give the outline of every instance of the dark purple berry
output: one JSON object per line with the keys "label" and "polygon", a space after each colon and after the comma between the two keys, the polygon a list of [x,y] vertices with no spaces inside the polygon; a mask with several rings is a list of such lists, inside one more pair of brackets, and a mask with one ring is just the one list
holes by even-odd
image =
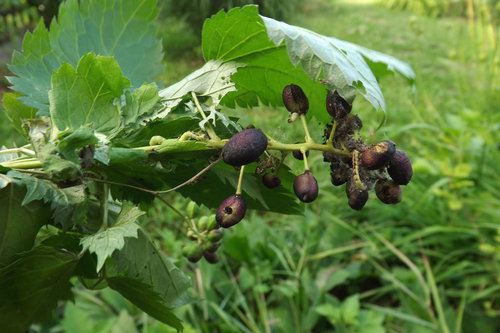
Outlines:
{"label": "dark purple berry", "polygon": [[217,210],[216,216],[216,220],[221,227],[228,228],[236,224],[242,220],[245,215],[246,211],[246,205],[245,201],[241,195],[236,194],[230,196],[223,201],[220,205]]}
{"label": "dark purple berry", "polygon": [[374,170],[379,169],[383,167],[391,160],[394,155],[396,150],[395,145],[392,141],[386,140],[375,144],[371,146],[367,149],[361,153],[360,159],[363,167],[369,170]]}
{"label": "dark purple berry", "polygon": [[401,200],[402,194],[402,190],[401,186],[389,180],[381,180],[377,182],[375,188],[375,192],[380,201],[386,204],[398,204]]}
{"label": "dark purple berry", "polygon": [[307,113],[309,107],[309,103],[307,97],[301,88],[297,85],[292,84],[286,86],[283,90],[282,96],[284,105],[290,113],[305,114]]}
{"label": "dark purple berry", "polygon": [[[294,150],[293,152],[292,150],[293,157],[298,160],[303,160],[303,153],[299,150]],[[306,157],[310,156],[309,155],[309,151],[306,151]]]}
{"label": "dark purple berry", "polygon": [[354,181],[350,180],[347,184],[346,188],[346,192],[348,199],[348,203],[351,208],[355,210],[360,210],[363,208],[367,201],[369,197],[368,191],[366,190],[359,189],[354,183]]}
{"label": "dark purple berry", "polygon": [[326,101],[326,108],[328,113],[337,121],[345,117],[351,111],[352,107],[348,102],[339,95],[337,91],[332,92],[328,91]]}
{"label": "dark purple berry", "polygon": [[205,259],[208,263],[215,264],[219,261],[218,256],[215,252],[211,252],[205,251],[204,250],[203,255]]}
{"label": "dark purple berry", "polygon": [[303,202],[309,203],[313,201],[317,198],[318,194],[318,185],[316,180],[313,176],[311,172],[308,170],[302,174],[296,177],[293,185],[294,191],[297,197]]}
{"label": "dark purple berry", "polygon": [[271,173],[266,173],[262,178],[263,183],[266,187],[270,188],[274,188],[280,185],[281,183],[280,177],[276,175]]}
{"label": "dark purple berry", "polygon": [[404,151],[400,150],[396,150],[395,154],[390,161],[387,171],[395,183],[401,185],[407,185],[411,179],[413,174],[413,171],[410,159]]}
{"label": "dark purple berry", "polygon": [[251,128],[242,131],[232,136],[222,149],[222,156],[225,163],[235,166],[240,166],[248,164],[257,160],[262,153],[266,150],[268,143],[267,136],[258,129]]}

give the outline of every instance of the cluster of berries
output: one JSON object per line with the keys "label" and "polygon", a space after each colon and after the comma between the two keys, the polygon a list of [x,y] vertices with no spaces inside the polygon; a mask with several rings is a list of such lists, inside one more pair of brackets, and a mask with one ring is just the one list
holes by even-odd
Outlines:
{"label": "cluster of berries", "polygon": [[366,145],[359,137],[358,133],[362,126],[362,121],[358,116],[350,113],[353,107],[336,92],[328,92],[326,102],[326,108],[333,120],[332,124],[328,125],[325,131],[326,144],[330,144],[335,148],[348,152],[347,156],[328,152],[324,152],[324,161],[330,163],[331,175],[331,181],[334,186],[340,186],[346,183],[346,191],[349,206],[353,209],[358,210],[362,209],[369,197],[368,191],[374,187],[377,196],[384,204],[396,204],[401,201],[402,191],[401,185],[407,185],[411,179],[413,172],[410,160],[404,151],[396,149],[396,145],[391,141],[385,140],[372,145]]}
{"label": "cluster of berries", "polygon": [[[362,127],[362,121],[358,116],[350,113],[352,106],[336,91],[328,91],[325,108],[332,118],[332,123],[328,125],[325,131],[325,141],[319,150],[323,150],[324,160],[330,164],[332,185],[339,186],[345,184],[349,206],[356,210],[362,209],[368,199],[368,191],[374,188],[377,196],[384,204],[395,204],[400,202],[402,193],[401,185],[407,185],[412,176],[411,162],[404,151],[396,149],[396,145],[391,141],[387,140],[368,146],[359,137],[359,131]],[[222,149],[222,157],[225,163],[240,168],[240,182],[235,194],[228,197],[220,205],[216,213],[216,220],[219,226],[225,228],[231,227],[243,219],[246,211],[246,204],[240,189],[243,167],[247,164],[257,161],[266,150],[269,144],[267,136],[256,128],[247,128],[231,137]],[[305,171],[295,179],[293,186],[296,196],[303,202],[312,202],[318,197],[318,184],[307,164],[308,153],[312,146],[316,145],[309,136],[304,117],[309,108],[309,101],[300,86],[291,84],[284,88],[282,97],[285,106],[291,114],[289,122],[302,118],[306,133],[306,142],[299,145],[301,150],[293,150],[293,157],[304,161]],[[281,184],[279,175],[275,172],[263,174],[263,184],[271,189]]]}
{"label": "cluster of berries", "polygon": [[[190,261],[194,263],[199,261],[203,257],[208,262],[213,264],[217,263],[219,259],[216,250],[220,247],[221,241],[224,236],[222,230],[220,230],[213,215],[209,216],[202,216],[196,222],[191,217],[189,220],[191,226],[189,229],[187,236],[192,242],[184,246],[182,250],[184,256]],[[189,209],[193,210],[195,203],[191,201]]]}

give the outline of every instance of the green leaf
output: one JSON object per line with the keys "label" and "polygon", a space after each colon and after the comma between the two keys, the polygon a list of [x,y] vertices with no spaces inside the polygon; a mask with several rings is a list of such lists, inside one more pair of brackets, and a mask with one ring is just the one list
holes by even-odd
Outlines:
{"label": "green leaf", "polygon": [[166,258],[158,250],[143,231],[139,229],[138,238],[126,238],[123,249],[113,254],[114,259],[107,267],[108,276],[107,280],[110,287],[116,290],[144,311],[155,318],[180,330],[182,327],[178,319],[171,313],[170,308],[181,305],[184,299],[186,290],[190,287],[190,279],[185,275]]}
{"label": "green leaf", "polygon": [[107,258],[111,256],[114,251],[122,249],[125,243],[125,237],[137,237],[137,231],[139,226],[136,222],[137,219],[146,213],[133,206],[123,205],[114,225],[107,229],[85,237],[81,239],[81,244],[83,248],[97,255],[97,264],[96,271],[99,272],[103,266]]}
{"label": "green leaf", "polygon": [[16,261],[0,270],[0,316],[0,323],[2,323],[2,330],[6,332],[25,332],[31,323],[43,321],[49,319],[52,311],[60,300],[67,300],[72,298],[70,278],[73,274],[79,258],[74,254],[65,250],[61,250],[45,246],[40,246],[30,251],[26,252]]}
{"label": "green leaf", "polygon": [[41,227],[50,221],[50,210],[45,207],[39,202],[22,205],[23,199],[25,195],[25,189],[17,185],[8,177],[0,174],[0,210],[3,216],[0,220],[0,267],[4,266],[10,263],[16,254],[31,249],[35,240],[36,235]]}
{"label": "green leaf", "polygon": [[19,98],[28,106],[39,109],[39,115],[48,115],[48,94],[52,74],[65,62],[75,67],[83,55],[90,52],[100,55],[115,57],[125,76],[130,79],[132,87],[138,87],[145,82],[150,82],[163,71],[161,42],[155,38],[157,27],[154,21],[157,14],[156,0],[131,1],[127,0],[111,0],[107,1],[93,0],[84,1],[70,0],[60,4],[57,20],[52,21],[49,32],[41,22],[32,33],[28,33],[24,38],[22,52],[14,52],[10,70],[18,76],[9,78],[14,90],[27,96]]}
{"label": "green leaf", "polygon": [[154,318],[177,329],[178,331],[182,331],[183,327],[181,322],[175,315],[170,308],[166,306],[159,295],[153,291],[149,285],[135,279],[122,277],[113,277],[107,279],[109,286],[113,289],[118,291],[126,298],[139,308]]}
{"label": "green leaf", "polygon": [[343,322],[347,324],[352,325],[356,324],[357,320],[357,317],[360,312],[360,305],[359,296],[360,295],[356,294],[354,295],[349,297],[345,300],[344,301],[341,306],[342,316]]}
{"label": "green leaf", "polygon": [[[134,126],[139,118],[151,113],[160,98],[158,94],[158,89],[155,83],[151,83],[149,84],[145,84],[140,87],[133,92],[128,91],[127,90],[125,94],[126,104],[122,109],[122,115],[124,120],[124,124]],[[138,125],[133,127],[139,127]]]}
{"label": "green leaf", "polygon": [[77,153],[81,148],[98,143],[99,142],[98,138],[94,135],[94,131],[88,127],[81,127],[59,139],[57,146],[58,150],[65,159],[69,160],[74,163],[80,164],[80,158]]}
{"label": "green leaf", "polygon": [[284,86],[291,83],[300,85],[308,96],[311,104],[310,111],[319,119],[327,120],[327,115],[323,111],[326,92],[326,87],[319,82],[320,78],[326,80],[343,95],[349,95],[354,88],[361,94],[377,109],[381,108],[385,110],[385,102],[379,86],[365,58],[369,59],[371,63],[383,63],[389,70],[398,72],[410,79],[414,79],[414,73],[408,65],[390,56],[330,37],[323,36],[302,28],[293,26],[258,15],[257,6],[247,6],[233,9],[226,13],[221,11],[205,22],[203,30],[202,47],[205,60],[218,59],[226,61],[234,61],[246,65],[231,77],[236,84],[237,92],[231,92],[221,102],[230,106],[239,105],[248,106],[257,105],[259,98],[263,103],[276,106],[281,105],[281,92]]}
{"label": "green leaf", "polygon": [[22,126],[24,119],[31,119],[36,117],[36,109],[27,106],[21,102],[18,98],[22,95],[15,93],[4,93],[2,101],[7,116],[10,121],[17,131],[26,136],[26,132],[22,128]]}
{"label": "green leaf", "polygon": [[139,229],[137,238],[125,238],[125,245],[123,249],[113,254],[114,262],[111,262],[115,274],[110,273],[109,277],[124,277],[138,280],[150,286],[152,291],[158,294],[167,306],[172,306],[181,302],[185,292],[190,286],[190,279],[181,271],[167,258],[162,254],[150,240],[143,230]]}
{"label": "green leaf", "polygon": [[47,180],[37,178],[15,171],[10,171],[6,174],[17,184],[26,186],[26,194],[21,204],[23,206],[27,205],[32,202],[39,200],[49,204],[53,212],[52,217],[56,224],[60,224],[64,228],[68,228],[72,225],[78,223],[82,223],[85,219],[87,209],[85,195],[85,185],[81,185],[64,188],[59,188],[53,183]]}
{"label": "green leaf", "polygon": [[218,105],[220,101],[228,92],[236,90],[232,81],[231,83],[231,76],[243,65],[233,62],[225,62],[218,60],[210,60],[204,66],[190,74],[180,81],[160,91],[160,95],[162,98],[163,109],[156,114],[153,118],[163,118],[169,113],[181,102],[183,97],[193,91],[198,96],[207,96],[211,97],[213,105]]}
{"label": "green leaf", "polygon": [[315,308],[315,311],[319,314],[329,319],[332,324],[335,325],[339,323],[341,319],[341,313],[339,307],[335,307],[334,305],[330,304],[321,304]]}
{"label": "green leaf", "polygon": [[56,127],[61,131],[70,130],[74,131],[83,126],[91,124],[96,131],[105,134],[116,132],[120,125],[120,110],[113,104],[113,100],[121,96],[124,88],[129,87],[129,81],[124,77],[116,60],[110,57],[97,56],[91,52],[82,57],[75,70],[70,64],[64,64],[52,75],[52,88],[49,93],[50,107],[50,115]]}
{"label": "green leaf", "polygon": [[148,153],[145,151],[137,149],[127,148],[114,147],[109,150],[109,165],[130,164],[141,163],[145,163],[148,157]]}

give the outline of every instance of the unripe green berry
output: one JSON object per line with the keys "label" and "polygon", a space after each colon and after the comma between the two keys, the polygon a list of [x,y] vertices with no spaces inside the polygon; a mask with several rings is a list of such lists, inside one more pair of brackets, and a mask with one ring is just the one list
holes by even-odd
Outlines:
{"label": "unripe green berry", "polygon": [[211,230],[208,234],[207,239],[212,242],[216,242],[220,241],[223,237],[224,235],[222,231],[223,230],[216,229],[215,230]]}
{"label": "unripe green berry", "polygon": [[218,248],[219,248],[221,244],[217,242],[213,242],[207,241],[209,242],[205,242],[203,246],[203,250],[206,252],[216,252]]}
{"label": "unripe green berry", "polygon": [[184,247],[182,251],[184,256],[190,261],[194,263],[200,260],[203,254],[203,251],[198,244],[189,244]]}

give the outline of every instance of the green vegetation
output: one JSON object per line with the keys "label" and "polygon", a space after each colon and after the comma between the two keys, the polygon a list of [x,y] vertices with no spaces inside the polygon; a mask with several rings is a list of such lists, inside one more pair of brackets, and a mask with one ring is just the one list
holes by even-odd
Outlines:
{"label": "green vegetation", "polygon": [[[399,76],[379,77],[387,108],[387,114],[373,112],[373,107],[360,96],[355,99],[352,112],[364,118],[363,134],[369,144],[390,138],[411,157],[415,175],[398,206],[383,206],[373,194],[361,212],[349,209],[344,190],[332,186],[320,153],[312,152],[308,161],[321,189],[317,200],[308,205],[303,216],[248,210],[244,219],[226,233],[218,251],[219,263],[213,266],[204,260],[194,265],[182,258],[187,237],[181,227],[185,221],[177,214],[180,210],[199,226],[206,225],[214,210],[169,193],[162,198],[168,205],[155,203],[141,221],[141,226],[150,233],[163,252],[176,260],[175,264],[193,279],[189,296],[177,300],[171,306],[186,303],[174,313],[183,320],[186,332],[325,332],[358,333],[399,332],[424,333],[497,332],[500,328],[500,176],[498,172],[500,161],[500,111],[498,30],[493,13],[474,0],[475,12],[459,16],[426,17],[407,11],[391,10],[374,1],[339,1],[317,0],[307,2],[302,10],[290,18],[292,24],[392,55],[410,64],[416,72],[415,86],[408,85],[405,79]],[[173,330],[148,316],[122,297],[118,279],[113,289],[101,289],[103,281],[94,278],[73,281],[76,303],[63,303],[48,323],[32,326],[33,331],[102,332],[169,332]],[[299,123],[287,124],[287,111],[259,105],[250,111],[239,109],[227,111],[231,116],[240,117],[241,125],[253,124],[281,142],[294,142],[304,139]],[[191,25],[176,20],[172,28],[179,32],[167,37],[184,39],[191,56],[168,58],[162,77],[164,82],[174,83],[202,65],[189,34],[180,34]],[[38,268],[45,263],[32,258],[55,259],[54,272],[72,268],[76,261],[69,253],[45,253],[47,248],[42,247],[18,264]],[[111,219],[122,221],[128,237],[137,237],[137,226],[131,223],[142,213],[130,208]],[[9,146],[19,138],[9,129],[3,114],[0,126],[0,143]],[[132,251],[152,243],[140,237],[126,249]],[[318,143],[323,133],[323,126],[312,124],[310,129]],[[286,160],[296,175],[300,173],[302,161]],[[44,239],[57,232],[50,226],[39,237]],[[83,245],[92,251],[93,238],[89,235]],[[50,270],[44,278],[52,279]],[[56,195],[47,189],[47,196]],[[183,41],[170,40],[174,45]]]}

